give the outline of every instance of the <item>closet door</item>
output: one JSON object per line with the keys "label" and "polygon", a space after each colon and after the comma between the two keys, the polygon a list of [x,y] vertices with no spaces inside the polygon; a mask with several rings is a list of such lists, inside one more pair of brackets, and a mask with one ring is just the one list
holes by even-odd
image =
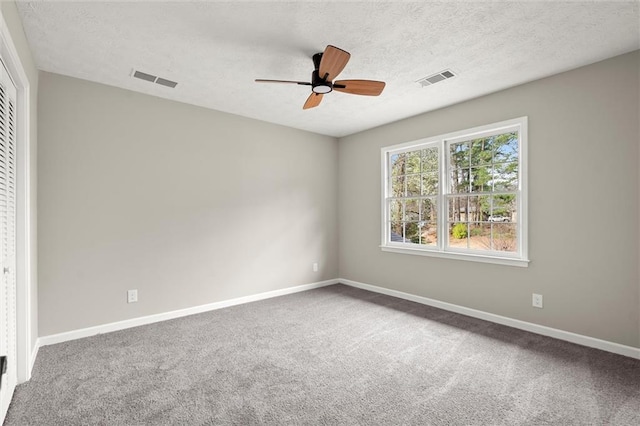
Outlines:
{"label": "closet door", "polygon": [[16,261],[15,256],[16,234],[16,89],[5,68],[0,61],[0,278],[1,282],[0,301],[0,354],[2,361],[0,367],[2,374],[0,386],[0,425],[4,418],[12,397],[17,381],[16,291]]}

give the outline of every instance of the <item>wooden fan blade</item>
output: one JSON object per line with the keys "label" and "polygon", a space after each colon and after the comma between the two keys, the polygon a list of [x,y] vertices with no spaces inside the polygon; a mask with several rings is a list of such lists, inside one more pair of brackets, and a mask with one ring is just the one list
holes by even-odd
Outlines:
{"label": "wooden fan blade", "polygon": [[293,81],[285,80],[280,80],[260,79],[255,79],[255,82],[264,83],[288,83],[302,85],[307,85],[311,86],[310,82]]}
{"label": "wooden fan blade", "polygon": [[385,87],[385,82],[369,80],[341,80],[334,82],[333,87],[334,90],[352,94],[371,96],[379,96]]}
{"label": "wooden fan blade", "polygon": [[344,69],[350,58],[350,53],[331,45],[328,45],[323,54],[319,66],[319,77],[325,79],[328,81],[332,81]]}
{"label": "wooden fan blade", "polygon": [[316,93],[312,92],[310,96],[308,98],[303,107],[303,109],[307,109],[315,107],[319,105],[323,97],[323,94]]}

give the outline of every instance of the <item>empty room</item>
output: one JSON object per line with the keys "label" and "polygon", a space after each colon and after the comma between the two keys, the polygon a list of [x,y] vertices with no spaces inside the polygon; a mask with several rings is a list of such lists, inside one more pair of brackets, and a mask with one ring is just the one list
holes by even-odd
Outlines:
{"label": "empty room", "polygon": [[0,1],[0,290],[0,425],[640,425],[640,1],[99,1]]}

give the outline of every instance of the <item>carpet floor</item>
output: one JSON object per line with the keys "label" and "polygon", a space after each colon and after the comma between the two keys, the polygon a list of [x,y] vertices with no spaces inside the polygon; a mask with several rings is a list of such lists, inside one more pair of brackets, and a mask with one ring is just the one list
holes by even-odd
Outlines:
{"label": "carpet floor", "polygon": [[333,286],[44,347],[39,350],[31,381],[18,386],[4,425],[178,425],[261,424],[380,425],[384,424],[447,425],[640,425],[640,361],[507,327],[395,298],[340,285]]}

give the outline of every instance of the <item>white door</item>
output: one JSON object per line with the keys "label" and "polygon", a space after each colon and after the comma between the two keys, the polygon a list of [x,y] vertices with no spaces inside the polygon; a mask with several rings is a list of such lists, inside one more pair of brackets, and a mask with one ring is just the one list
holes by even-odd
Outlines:
{"label": "white door", "polygon": [[16,235],[16,141],[16,89],[5,68],[0,61],[0,279],[1,283],[0,300],[0,356],[4,357],[2,376],[0,386],[0,425],[4,419],[17,382],[17,344],[16,321],[16,261],[15,257]]}

